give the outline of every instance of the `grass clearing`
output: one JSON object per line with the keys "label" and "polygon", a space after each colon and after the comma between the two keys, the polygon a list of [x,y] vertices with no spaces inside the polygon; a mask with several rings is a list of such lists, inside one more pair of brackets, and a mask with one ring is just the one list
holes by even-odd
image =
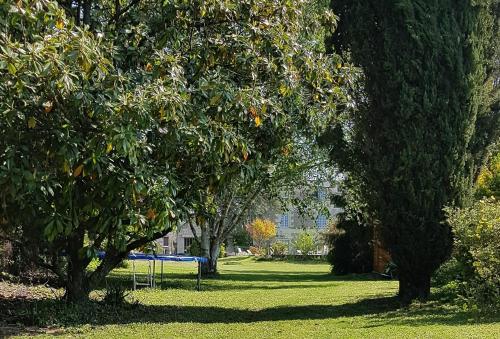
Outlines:
{"label": "grass clearing", "polygon": [[[161,289],[140,289],[129,296],[131,303],[119,308],[94,302],[85,309],[76,308],[70,309],[58,301],[47,299],[45,304],[37,302],[39,313],[51,309],[51,314],[45,323],[52,321],[60,325],[49,329],[50,333],[37,332],[43,336],[55,334],[71,337],[100,338],[274,338],[385,338],[389,337],[400,338],[416,337],[431,338],[500,338],[500,319],[491,317],[480,317],[459,307],[436,299],[424,304],[414,304],[410,307],[401,309],[394,297],[398,282],[378,279],[370,275],[336,277],[329,274],[329,267],[326,263],[294,262],[275,262],[257,261],[252,258],[227,258],[220,261],[220,275],[216,278],[202,280],[202,292],[195,291],[195,278],[196,266],[192,263],[169,263],[165,265],[166,279]],[[124,284],[131,287],[130,269],[116,269],[108,279],[107,284]],[[147,266],[144,262],[137,265],[140,271],[146,272]],[[93,295],[97,300],[100,294],[97,290]],[[22,336],[28,333],[20,331],[17,335]]]}

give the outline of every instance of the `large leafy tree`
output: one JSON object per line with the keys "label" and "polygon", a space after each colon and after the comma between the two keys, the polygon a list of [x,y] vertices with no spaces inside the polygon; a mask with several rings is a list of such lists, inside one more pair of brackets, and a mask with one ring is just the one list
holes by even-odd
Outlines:
{"label": "large leafy tree", "polygon": [[[73,25],[54,2],[38,1],[34,2],[18,2],[14,5],[3,3],[0,7],[1,16],[0,91],[1,95],[0,186],[2,205],[2,223],[15,230],[17,235],[39,245],[44,264],[60,274],[67,288],[67,297],[71,300],[84,299],[89,289],[99,282],[131,250],[161,235],[173,226],[178,212],[176,173],[167,169],[167,155],[175,151],[175,143],[156,143],[164,135],[160,110],[182,112],[182,97],[185,90],[174,65],[168,78],[159,77],[146,67],[139,67],[127,73],[121,72],[112,65],[116,55],[111,43]],[[96,271],[86,272],[86,267],[98,248],[105,248],[108,254]],[[194,126],[187,126],[173,137],[184,144],[193,138]],[[169,61],[165,52],[151,56],[151,61],[168,67]],[[60,260],[60,254],[65,254],[67,260]]]}
{"label": "large leafy tree", "polygon": [[[216,271],[219,247],[235,227],[239,227],[247,218],[256,198],[265,195],[269,198],[292,183],[298,185],[305,182],[303,174],[320,163],[323,155],[311,146],[315,136],[321,133],[339,104],[344,102],[344,86],[341,81],[349,78],[351,73],[331,66],[338,64],[340,58],[333,54],[325,54],[324,36],[334,24],[335,18],[327,9],[327,2],[314,0],[288,3],[286,7],[291,16],[272,22],[277,10],[283,10],[283,3],[260,5],[261,9],[257,10],[256,3],[248,2],[255,8],[246,13],[247,4],[241,3],[240,17],[236,21],[246,20],[257,14],[261,23],[257,25],[213,25],[207,30],[221,37],[229,45],[239,49],[251,49],[251,58],[245,62],[225,62],[222,68],[219,62],[225,58],[219,45],[193,43],[195,51],[200,45],[209,60],[216,60],[214,69],[207,67],[208,71],[227,75],[217,80],[218,86],[223,85],[216,93],[209,95],[211,101],[217,102],[217,109],[224,115],[224,109],[253,117],[256,129],[249,129],[245,139],[249,148],[242,149],[243,164],[232,169],[226,166],[215,171],[216,177],[209,178],[209,188],[205,203],[193,206],[191,225],[195,222],[202,232],[194,235],[200,242],[203,254],[209,258],[207,270],[210,274]],[[228,100],[236,89],[241,94],[242,87],[247,89],[244,94],[252,97],[248,101],[235,107]],[[284,39],[280,42],[275,41],[277,35]],[[201,109],[205,109],[205,101],[201,100]],[[193,41],[205,38],[196,36]]]}
{"label": "large leafy tree", "polygon": [[[226,179],[223,184],[223,188],[214,193],[212,203],[209,207],[205,206],[198,210],[189,221],[190,226],[196,240],[200,243],[203,256],[209,259],[203,272],[211,274],[216,273],[220,247],[236,229],[240,229],[253,219],[258,217],[263,211],[268,209],[270,204],[286,207],[290,203],[299,208],[302,214],[310,213],[324,206],[317,201],[317,194],[318,184],[323,184],[332,180],[335,173],[328,165],[328,156],[326,152],[311,144],[291,138],[294,142],[277,150],[275,156],[260,162],[260,166],[252,166],[248,175],[236,175]],[[300,199],[294,195],[300,189]],[[195,225],[199,227],[199,233]]]}
{"label": "large leafy tree", "polygon": [[383,239],[399,269],[399,296],[404,303],[416,298],[425,299],[430,293],[430,276],[450,254],[452,239],[450,228],[444,221],[443,207],[452,204],[460,205],[470,192],[471,183],[488,146],[498,134],[498,17],[499,9],[497,1],[341,1],[332,1],[332,7],[340,16],[340,26],[330,41],[351,54],[353,62],[361,67],[363,72],[358,87],[353,87],[355,104],[343,124],[335,125],[325,139],[328,144],[338,146],[332,156],[348,174],[359,180],[363,195],[381,223]]}
{"label": "large leafy tree", "polygon": [[[187,220],[194,213],[201,216],[213,214],[215,195],[236,176],[244,178],[271,161],[297,131],[318,133],[324,120],[332,116],[343,93],[336,81],[338,70],[332,66],[335,60],[310,48],[314,41],[303,39],[303,6],[308,2],[270,1],[167,1],[163,2],[133,1],[55,1],[39,0],[0,4],[0,115],[0,179],[1,221],[3,226],[40,244],[40,259],[59,273],[67,288],[67,298],[80,301],[132,250],[171,231],[180,220]],[[98,249],[106,250],[106,257],[94,272],[85,270]]]}

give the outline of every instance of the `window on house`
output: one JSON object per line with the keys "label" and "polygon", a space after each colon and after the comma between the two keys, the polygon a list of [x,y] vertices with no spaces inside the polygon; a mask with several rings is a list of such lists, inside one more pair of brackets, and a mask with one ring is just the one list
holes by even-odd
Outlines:
{"label": "window on house", "polygon": [[289,226],[289,218],[288,213],[285,213],[280,216],[280,220],[279,227],[282,228],[288,228]]}
{"label": "window on house", "polygon": [[319,201],[324,201],[326,198],[326,189],[322,187],[319,187],[317,193],[317,197]]}
{"label": "window on house", "polygon": [[163,239],[163,246],[167,246],[168,248],[169,242],[169,237],[167,236],[166,235]]}
{"label": "window on house", "polygon": [[316,220],[316,224],[318,228],[325,228],[327,225],[327,219],[325,215],[323,215],[319,214]]}
{"label": "window on house", "polygon": [[189,248],[193,242],[193,239],[195,238],[184,238],[184,251],[187,252],[189,251]]}

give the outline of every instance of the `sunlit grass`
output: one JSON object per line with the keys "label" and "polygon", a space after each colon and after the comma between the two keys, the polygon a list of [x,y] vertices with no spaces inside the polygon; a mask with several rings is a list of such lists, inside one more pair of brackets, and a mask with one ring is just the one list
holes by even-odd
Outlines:
{"label": "sunlit grass", "polygon": [[[84,316],[66,321],[67,327],[58,330],[59,335],[92,338],[331,338],[385,338],[389,337],[406,338],[412,337],[431,338],[498,338],[500,334],[500,325],[497,319],[479,317],[458,307],[435,300],[425,304],[415,304],[408,308],[401,309],[394,297],[397,291],[397,282],[379,279],[371,275],[336,277],[329,274],[329,267],[326,263],[290,262],[263,262],[248,258],[227,258],[220,261],[220,276],[203,280],[201,292],[195,291],[196,264],[192,263],[165,263],[164,268],[164,281],[160,289],[141,289],[130,294],[129,301],[133,304],[119,308],[106,306],[96,303],[88,311],[96,316]],[[118,284],[131,288],[131,266],[126,269],[116,269],[107,281],[107,284]],[[147,263],[136,263],[138,272],[146,273]]]}

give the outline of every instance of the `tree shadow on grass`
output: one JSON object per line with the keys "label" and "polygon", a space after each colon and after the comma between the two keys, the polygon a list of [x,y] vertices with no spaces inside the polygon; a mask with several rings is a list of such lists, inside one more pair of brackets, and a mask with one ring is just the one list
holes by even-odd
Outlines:
{"label": "tree shadow on grass", "polygon": [[[267,290],[288,289],[311,288],[323,288],[337,286],[342,282],[348,281],[350,282],[357,281],[361,282],[387,280],[373,274],[364,274],[337,276],[331,274],[304,272],[291,272],[256,270],[250,270],[239,273],[232,273],[228,272],[210,277],[206,277],[202,278],[202,291],[209,291],[248,290]],[[159,275],[156,276],[156,284],[159,289],[173,289],[196,290],[196,275],[187,273],[165,273],[162,282]],[[117,274],[112,274],[106,280],[106,284],[100,287],[104,288],[108,285],[120,285],[127,289],[132,289],[132,279],[131,275]],[[146,274],[140,273],[136,278],[142,281],[146,281]]]}
{"label": "tree shadow on grass", "polygon": [[236,273],[226,272],[214,278],[220,280],[245,281],[245,282],[252,281],[267,281],[286,282],[329,281],[377,281],[388,280],[378,275],[369,273],[365,274],[335,275],[328,273],[296,272],[258,270],[257,270],[247,270]]}
{"label": "tree shadow on grass", "polygon": [[[382,278],[378,275],[372,274],[357,274],[338,276],[327,273],[318,273],[303,271],[295,272],[279,271],[257,270],[246,270],[241,272],[233,272],[227,271],[223,273],[208,277],[203,277],[201,284],[203,291],[255,290],[299,289],[300,288],[323,288],[337,286],[342,282],[360,282],[388,280]],[[160,274],[156,274],[156,286],[162,289],[173,289],[196,290],[196,274],[190,273],[172,272],[164,273],[162,281]],[[112,273],[106,279],[106,283],[99,287],[104,288],[108,285],[119,285],[127,289],[132,289],[132,273],[128,274],[121,273]],[[137,279],[144,282],[146,281],[146,275],[143,271],[137,274]]]}
{"label": "tree shadow on grass", "polygon": [[[25,301],[16,305],[2,303],[0,299],[0,309],[4,309],[9,314],[17,314],[16,323],[23,323],[28,326],[38,326],[48,324],[56,324],[60,326],[78,326],[86,324],[99,326],[113,324],[150,323],[199,323],[203,324],[218,323],[230,324],[235,323],[250,323],[266,321],[288,321],[334,319],[362,316],[368,324],[364,327],[374,327],[388,325],[405,325],[418,326],[439,324],[456,325],[468,324],[471,314],[456,309],[452,312],[446,311],[440,304],[432,304],[416,309],[400,309],[397,297],[380,297],[372,299],[366,299],[355,302],[336,305],[314,305],[280,306],[267,308],[258,310],[204,306],[145,305],[139,304],[126,304],[119,306],[107,305],[96,301],[81,305],[69,305],[59,300]],[[489,323],[498,322],[498,318],[487,318],[475,319],[473,323]],[[18,328],[18,334],[27,332],[23,328]]]}

